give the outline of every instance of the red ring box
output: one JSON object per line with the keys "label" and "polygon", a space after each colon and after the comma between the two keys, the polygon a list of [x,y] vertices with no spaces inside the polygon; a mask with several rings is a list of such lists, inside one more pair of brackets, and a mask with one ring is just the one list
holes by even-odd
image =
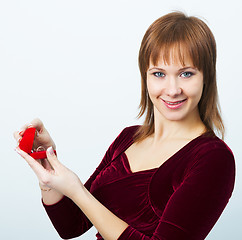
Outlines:
{"label": "red ring box", "polygon": [[[32,127],[26,129],[21,140],[19,144],[19,148],[27,153],[32,157],[35,159],[43,159],[47,158],[46,151],[34,151],[32,150],[33,146],[34,138],[35,138],[36,128]],[[56,151],[54,149],[54,151],[56,155]]]}

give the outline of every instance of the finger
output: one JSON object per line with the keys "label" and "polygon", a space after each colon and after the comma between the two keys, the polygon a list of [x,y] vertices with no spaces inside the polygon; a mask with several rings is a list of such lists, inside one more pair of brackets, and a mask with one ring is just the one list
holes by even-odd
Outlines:
{"label": "finger", "polygon": [[49,170],[53,170],[53,168],[47,158],[39,160],[41,161],[41,164],[45,169],[51,171]]}
{"label": "finger", "polygon": [[32,120],[30,124],[34,125],[32,126],[35,127],[38,132],[42,132],[44,128],[44,124],[43,123],[39,118],[36,118]]}
{"label": "finger", "polygon": [[44,168],[41,164],[40,164],[28,154],[20,149],[18,146],[16,149],[15,149],[18,154],[26,160],[26,161],[33,170],[39,179],[40,180],[42,175],[46,174],[47,171]]}
{"label": "finger", "polygon": [[40,132],[42,131],[44,127],[43,122],[38,118],[33,119],[30,123],[28,123],[22,126],[19,132],[21,136],[23,135],[26,129],[32,127],[36,128],[37,131]]}
{"label": "finger", "polygon": [[19,143],[22,138],[22,136],[21,136],[19,131],[15,131],[13,134],[14,137],[18,144],[19,144]]}
{"label": "finger", "polygon": [[25,124],[20,128],[19,133],[20,136],[23,136],[24,133],[27,128],[32,127],[34,126],[30,123],[26,123],[28,124]]}
{"label": "finger", "polygon": [[29,123],[24,125],[18,130],[20,131],[15,131],[13,135],[14,135],[14,137],[17,141],[18,143],[22,137],[23,137],[24,133],[25,132],[27,128],[32,127],[33,127],[35,126],[31,123]]}
{"label": "finger", "polygon": [[21,139],[25,131],[28,127],[29,125],[30,127],[30,124],[26,124],[22,126],[19,130],[20,131],[15,131],[13,135],[16,140],[18,141],[19,139],[20,137]]}
{"label": "finger", "polygon": [[56,155],[55,155],[53,147],[49,147],[46,152],[47,158],[51,166],[55,169],[55,166],[56,168],[59,164],[60,166],[60,164],[59,160],[58,160]]}

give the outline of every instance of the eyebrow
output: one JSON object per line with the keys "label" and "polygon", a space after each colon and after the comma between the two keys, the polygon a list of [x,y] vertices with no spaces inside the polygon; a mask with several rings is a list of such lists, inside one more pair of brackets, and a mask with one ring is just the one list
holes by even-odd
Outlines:
{"label": "eyebrow", "polygon": [[[149,69],[148,70],[148,71],[157,70],[162,71],[166,71],[164,69],[157,67],[153,67]],[[197,70],[197,68],[190,66],[185,67],[178,70],[180,71],[183,71],[191,68],[192,69]]]}

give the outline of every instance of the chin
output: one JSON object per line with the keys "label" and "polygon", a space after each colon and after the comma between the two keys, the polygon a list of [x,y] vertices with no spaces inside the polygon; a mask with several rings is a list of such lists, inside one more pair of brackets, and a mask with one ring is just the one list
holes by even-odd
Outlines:
{"label": "chin", "polygon": [[163,119],[170,121],[183,121],[187,119],[196,119],[197,114],[197,110],[196,112],[195,109],[191,111],[185,111],[188,109],[182,109],[184,110],[180,110],[176,112],[166,112],[166,111],[162,113],[163,112],[160,112],[162,116]]}
{"label": "chin", "polygon": [[168,112],[170,111],[166,112],[166,111],[162,113],[161,111],[160,114],[161,114],[163,119],[165,120],[172,121],[181,121],[185,119],[187,116],[188,118],[189,113],[188,113],[185,111],[177,110],[179,111],[173,112]]}
{"label": "chin", "polygon": [[165,119],[169,121],[180,121],[184,120],[185,117],[183,116],[164,116]]}

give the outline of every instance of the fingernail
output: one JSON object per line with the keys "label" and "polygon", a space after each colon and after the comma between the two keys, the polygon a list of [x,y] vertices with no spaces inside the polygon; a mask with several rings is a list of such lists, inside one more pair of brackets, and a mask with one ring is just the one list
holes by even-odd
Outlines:
{"label": "fingernail", "polygon": [[28,127],[29,128],[34,127],[33,124],[29,124]]}
{"label": "fingernail", "polygon": [[54,151],[52,147],[52,146],[48,148],[47,151],[50,155],[54,155]]}
{"label": "fingernail", "polygon": [[19,144],[21,139],[23,138],[21,137],[20,136],[17,140],[18,145]]}
{"label": "fingernail", "polygon": [[22,136],[24,131],[20,131],[19,134],[21,136]]}

